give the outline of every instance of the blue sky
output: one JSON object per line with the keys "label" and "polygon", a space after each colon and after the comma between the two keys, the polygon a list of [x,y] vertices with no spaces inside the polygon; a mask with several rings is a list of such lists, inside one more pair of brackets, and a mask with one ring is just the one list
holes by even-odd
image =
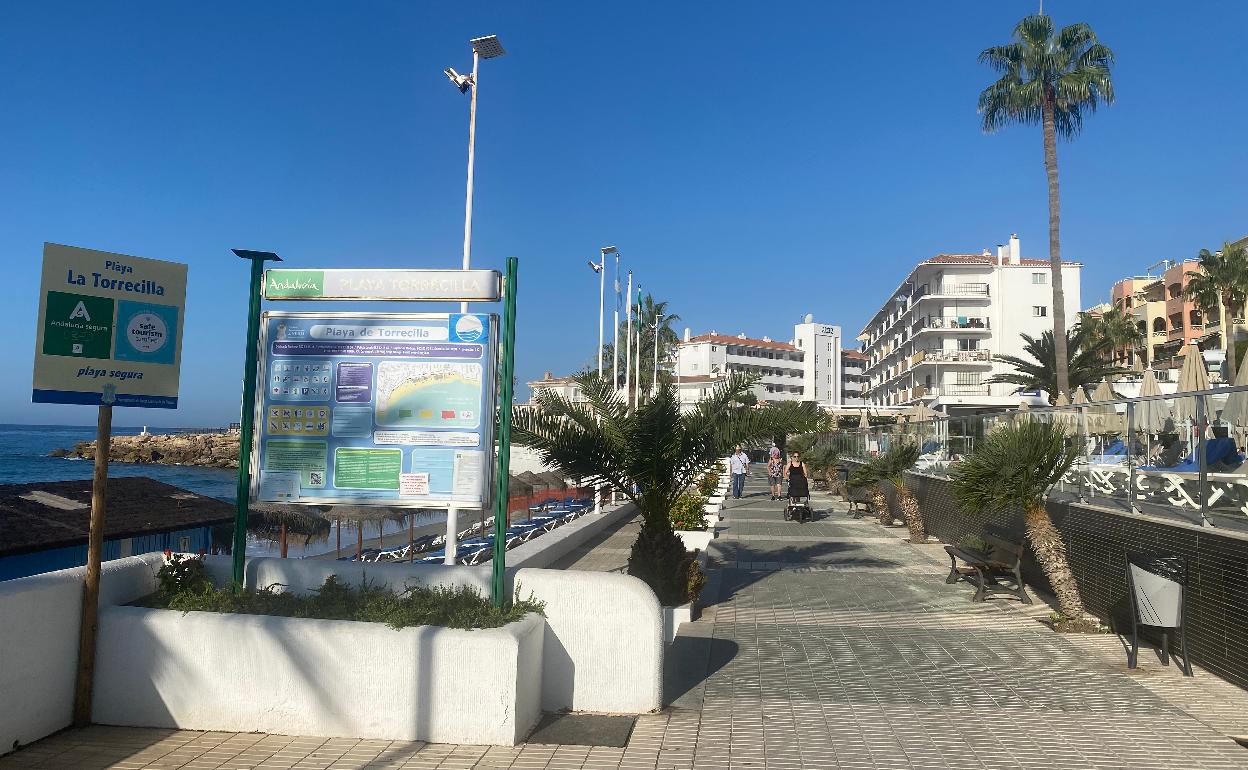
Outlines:
{"label": "blue sky", "polygon": [[[217,425],[237,418],[247,269],[229,248],[277,250],[292,267],[455,267],[461,256],[467,102],[441,75],[444,66],[469,69],[468,38],[498,33],[510,54],[483,66],[480,97],[474,266],[499,267],[510,254],[521,258],[517,372],[521,381],[575,369],[591,358],[596,340],[597,282],[584,263],[605,244],[617,244],[644,286],[672,304],[694,330],[788,337],[792,323],[807,311],[854,334],[916,261],[935,252],[989,248],[1017,231],[1027,256],[1047,256],[1044,176],[1038,127],[982,135],[974,102],[992,74],[975,61],[979,49],[1005,40],[1033,2],[755,3],[542,3],[538,2],[8,3],[0,6],[0,303],[9,376],[0,380],[0,422],[90,423],[93,409],[29,404],[41,246],[49,241],[190,263],[180,410],[124,410],[118,425]],[[1111,282],[1162,258],[1180,258],[1248,232],[1244,30],[1248,5],[1231,1],[1175,4],[1049,1],[1058,24],[1084,19],[1117,52],[1117,104],[1095,115],[1077,143],[1061,146],[1064,255],[1084,261],[1084,305],[1107,297]]]}

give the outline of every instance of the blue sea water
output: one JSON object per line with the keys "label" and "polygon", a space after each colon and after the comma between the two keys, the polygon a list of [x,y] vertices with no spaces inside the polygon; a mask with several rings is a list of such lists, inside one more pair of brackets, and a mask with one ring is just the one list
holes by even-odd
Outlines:
{"label": "blue sea water", "polygon": [[[78,442],[95,440],[96,426],[36,425],[0,424],[0,484],[86,479],[93,477],[92,461],[49,457],[49,453],[56,449],[70,449]],[[237,478],[235,470],[149,464],[114,463],[109,466],[110,477],[144,476],[203,495],[234,503]],[[289,538],[288,556],[297,557],[325,553],[335,549],[336,533],[332,531],[328,540],[305,545],[299,537]],[[277,544],[249,536],[248,554],[278,556]],[[353,553],[356,540],[356,528],[344,522],[341,537],[344,553]],[[115,427],[112,435],[137,435],[141,429]],[[404,527],[396,522],[384,522],[385,533],[401,531]],[[378,537],[377,525],[365,525],[365,539]]]}

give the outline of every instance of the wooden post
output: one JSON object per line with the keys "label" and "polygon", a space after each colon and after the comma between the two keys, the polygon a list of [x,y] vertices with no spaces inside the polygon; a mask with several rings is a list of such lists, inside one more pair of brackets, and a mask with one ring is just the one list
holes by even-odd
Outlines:
{"label": "wooden post", "polygon": [[414,560],[414,542],[415,538],[414,533],[414,515],[409,513],[408,518],[409,541],[408,546],[409,562]]}
{"label": "wooden post", "polygon": [[82,727],[90,724],[92,713],[93,681],[98,621],[98,603],[103,535],[107,497],[108,470],[111,435],[113,388],[109,386],[102,398],[98,413],[96,442],[86,569],[82,598],[79,648],[73,714],[73,726]]}
{"label": "wooden post", "polygon": [[280,529],[280,558],[287,558],[288,554],[288,535],[287,524],[283,522]]}

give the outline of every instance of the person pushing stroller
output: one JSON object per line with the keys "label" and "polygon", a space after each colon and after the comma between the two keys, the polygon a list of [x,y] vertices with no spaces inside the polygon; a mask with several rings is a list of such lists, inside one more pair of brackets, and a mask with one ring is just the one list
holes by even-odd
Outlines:
{"label": "person pushing stroller", "polygon": [[785,520],[795,518],[800,522],[809,517],[812,521],[815,517],[809,505],[809,472],[799,452],[793,452],[785,465],[783,475],[788,484],[788,491],[787,495],[789,502],[785,512]]}

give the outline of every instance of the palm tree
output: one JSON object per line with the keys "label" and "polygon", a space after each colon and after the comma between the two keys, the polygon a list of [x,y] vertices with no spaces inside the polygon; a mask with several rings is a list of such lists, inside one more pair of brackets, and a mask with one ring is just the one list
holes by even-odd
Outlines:
{"label": "palm tree", "polygon": [[910,532],[911,543],[921,544],[928,541],[917,500],[913,492],[905,484],[904,473],[915,465],[920,453],[916,444],[897,442],[884,453],[873,459],[872,463],[878,466],[877,474],[881,480],[890,483],[894,488],[903,517]]}
{"label": "palm tree", "polygon": [[1064,540],[1052,521],[1045,506],[1045,496],[1070,468],[1078,453],[1074,442],[1069,442],[1061,425],[1036,421],[1016,421],[999,427],[978,444],[974,452],[953,468],[952,475],[953,493],[956,500],[966,512],[974,515],[1021,509],[1024,515],[1025,534],[1038,561],[1057,597],[1062,615],[1071,620],[1083,619],[1086,614],[1068,558]]}
{"label": "palm tree", "polygon": [[676,501],[710,464],[727,455],[736,444],[787,434],[810,431],[818,421],[818,409],[812,404],[788,402],[757,408],[740,408],[733,403],[751,388],[756,378],[737,373],[730,375],[691,411],[682,413],[673,386],[662,382],[654,397],[631,411],[609,383],[583,374],[576,379],[587,402],[574,404],[547,390],[540,393],[538,407],[514,411],[512,441],[537,450],[543,461],[570,477],[600,480],[636,504],[642,515],[642,526],[629,560],[629,573],[647,582],[664,605],[678,605],[697,597],[690,596],[691,558],[670,525],[669,514]]}
{"label": "palm tree", "polygon": [[[630,386],[640,392],[648,392],[653,378],[653,371],[657,320],[657,336],[659,343],[660,364],[674,354],[680,339],[672,324],[680,320],[679,314],[668,314],[668,301],[656,302],[651,294],[647,294],[632,306],[633,317],[632,330],[635,337],[631,352],[625,342],[629,328],[627,322],[621,322],[619,332],[620,344],[623,351],[632,353],[640,362],[639,382],[634,383],[632,374],[629,375]],[[605,371],[611,371],[610,362],[614,360],[616,349],[612,341],[603,344],[603,356]],[[596,363],[586,365],[586,372],[590,369],[596,370]],[[623,368],[621,368],[621,388],[623,384]]]}
{"label": "palm tree", "polygon": [[1226,243],[1221,251],[1212,253],[1204,248],[1199,253],[1200,271],[1191,274],[1185,292],[1186,297],[1198,305],[1207,318],[1219,313],[1227,371],[1226,382],[1235,382],[1238,361],[1235,354],[1232,318],[1226,317],[1230,311],[1243,305],[1248,296],[1248,257],[1244,245]]}
{"label": "palm tree", "polygon": [[[1023,333],[1024,350],[1031,356],[1031,360],[1009,355],[996,355],[993,360],[1011,365],[1015,371],[997,374],[989,379],[988,383],[1009,383],[1018,385],[1017,391],[1042,390],[1047,391],[1051,403],[1055,403],[1059,389],[1057,378],[1057,354],[1053,332],[1044,331],[1039,339]],[[1062,346],[1067,353],[1066,368],[1069,386],[1073,388],[1100,382],[1105,379],[1129,373],[1128,369],[1107,363],[1103,355],[1109,343],[1103,339],[1097,340],[1086,326],[1078,325],[1067,333],[1066,344]]]}
{"label": "palm tree", "polygon": [[1014,29],[1012,42],[982,50],[978,60],[1001,74],[1000,78],[981,92],[977,103],[985,132],[991,133],[1009,124],[1042,125],[1045,165],[1048,183],[1049,231],[1053,328],[1058,350],[1056,380],[1057,392],[1070,394],[1071,385],[1067,370],[1065,309],[1060,242],[1060,203],[1056,146],[1056,138],[1073,139],[1081,130],[1085,111],[1092,114],[1101,102],[1112,104],[1114,97],[1110,68],[1115,58],[1111,50],[1100,43],[1088,24],[1076,23],[1057,31],[1050,17],[1041,13],[1023,18]]}
{"label": "palm tree", "polygon": [[1114,354],[1119,350],[1133,348],[1142,341],[1143,335],[1132,316],[1115,307],[1100,314],[1081,313],[1079,326],[1087,329],[1092,345],[1103,351],[1103,358],[1112,364]]}
{"label": "palm tree", "polygon": [[874,510],[881,525],[889,526],[893,524],[894,518],[881,484],[884,480],[882,465],[877,462],[878,456],[857,467],[848,480],[847,486],[851,488],[866,488],[871,500],[871,506]]}

